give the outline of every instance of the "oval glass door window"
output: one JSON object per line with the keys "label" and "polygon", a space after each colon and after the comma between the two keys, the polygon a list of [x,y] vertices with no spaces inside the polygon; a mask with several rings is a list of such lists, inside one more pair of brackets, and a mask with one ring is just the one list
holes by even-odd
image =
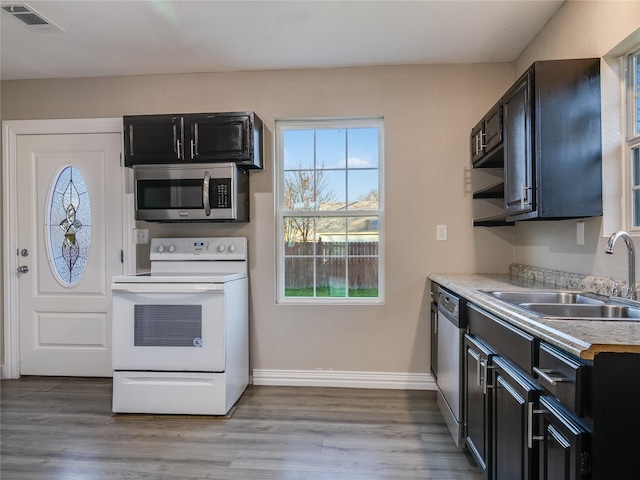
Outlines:
{"label": "oval glass door window", "polygon": [[88,190],[84,178],[78,169],[71,164],[60,169],[52,179],[48,208],[47,237],[49,260],[54,274],[59,283],[66,287],[74,286],[80,279],[87,265],[91,243],[91,209]]}

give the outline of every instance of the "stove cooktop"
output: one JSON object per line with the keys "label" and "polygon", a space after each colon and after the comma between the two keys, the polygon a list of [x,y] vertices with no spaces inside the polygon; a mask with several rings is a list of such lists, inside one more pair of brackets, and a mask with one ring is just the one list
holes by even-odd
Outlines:
{"label": "stove cooktop", "polygon": [[113,283],[224,283],[248,277],[246,272],[232,273],[191,273],[187,274],[181,273],[163,273],[159,274],[148,272],[132,275],[122,275],[113,277]]}

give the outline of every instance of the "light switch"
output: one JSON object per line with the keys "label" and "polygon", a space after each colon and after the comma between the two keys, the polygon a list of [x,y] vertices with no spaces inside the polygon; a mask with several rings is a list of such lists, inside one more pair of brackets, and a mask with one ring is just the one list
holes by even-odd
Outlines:
{"label": "light switch", "polygon": [[133,232],[134,244],[148,244],[149,240],[149,230],[147,229],[134,229]]}
{"label": "light switch", "polygon": [[577,235],[576,239],[577,245],[585,245],[585,222],[583,221],[578,221],[577,224]]}
{"label": "light switch", "polygon": [[447,225],[437,225],[437,229],[436,240],[439,241],[446,241],[448,237],[447,230]]}

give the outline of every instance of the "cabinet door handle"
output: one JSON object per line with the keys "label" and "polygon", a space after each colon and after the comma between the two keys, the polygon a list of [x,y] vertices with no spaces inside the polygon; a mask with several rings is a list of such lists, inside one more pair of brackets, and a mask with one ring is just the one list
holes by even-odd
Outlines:
{"label": "cabinet door handle", "polygon": [[484,359],[481,363],[483,370],[483,377],[484,381],[483,388],[483,394],[486,395],[489,388],[493,388],[493,386],[489,384],[489,369],[493,369],[493,366],[488,365],[489,361]]}
{"label": "cabinet door handle", "polygon": [[131,155],[134,155],[134,135],[133,124],[130,124],[129,127],[129,150]]}
{"label": "cabinet door handle", "polygon": [[528,190],[532,190],[532,187],[527,187],[523,182],[521,185],[521,208],[523,209],[527,206],[531,206],[531,201],[527,202],[525,201],[526,197],[526,191]]}
{"label": "cabinet door handle", "polygon": [[534,409],[534,402],[527,402],[527,435],[528,447],[529,449],[533,448],[533,441],[540,441],[546,438],[542,435],[533,435],[533,416],[537,414],[543,414],[548,412],[546,410]]}
{"label": "cabinet door handle", "polygon": [[561,376],[557,374],[553,375],[554,371],[550,369],[541,369],[537,367],[533,367],[533,372],[540,376],[538,377],[553,386],[560,382],[566,382],[570,380]]}
{"label": "cabinet door handle", "polygon": [[488,145],[485,143],[486,139],[487,136],[485,132],[481,132],[479,136],[480,140],[480,148],[483,149]]}
{"label": "cabinet door handle", "polygon": [[176,145],[177,155],[177,159],[180,160],[182,156],[181,151],[181,143],[179,139],[176,139]]}
{"label": "cabinet door handle", "polygon": [[481,369],[480,354],[471,349],[467,350],[471,356],[475,360],[476,364],[476,384],[479,388],[480,387],[482,382],[481,379]]}

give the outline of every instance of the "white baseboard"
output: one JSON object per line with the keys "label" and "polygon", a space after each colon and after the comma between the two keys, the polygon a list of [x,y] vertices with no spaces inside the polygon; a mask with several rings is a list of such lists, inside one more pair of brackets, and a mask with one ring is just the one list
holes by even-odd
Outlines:
{"label": "white baseboard", "polygon": [[329,387],[356,388],[387,389],[422,390],[436,390],[437,386],[431,374],[418,373],[368,372],[321,370],[281,370],[253,369],[253,385],[283,386],[306,386]]}

